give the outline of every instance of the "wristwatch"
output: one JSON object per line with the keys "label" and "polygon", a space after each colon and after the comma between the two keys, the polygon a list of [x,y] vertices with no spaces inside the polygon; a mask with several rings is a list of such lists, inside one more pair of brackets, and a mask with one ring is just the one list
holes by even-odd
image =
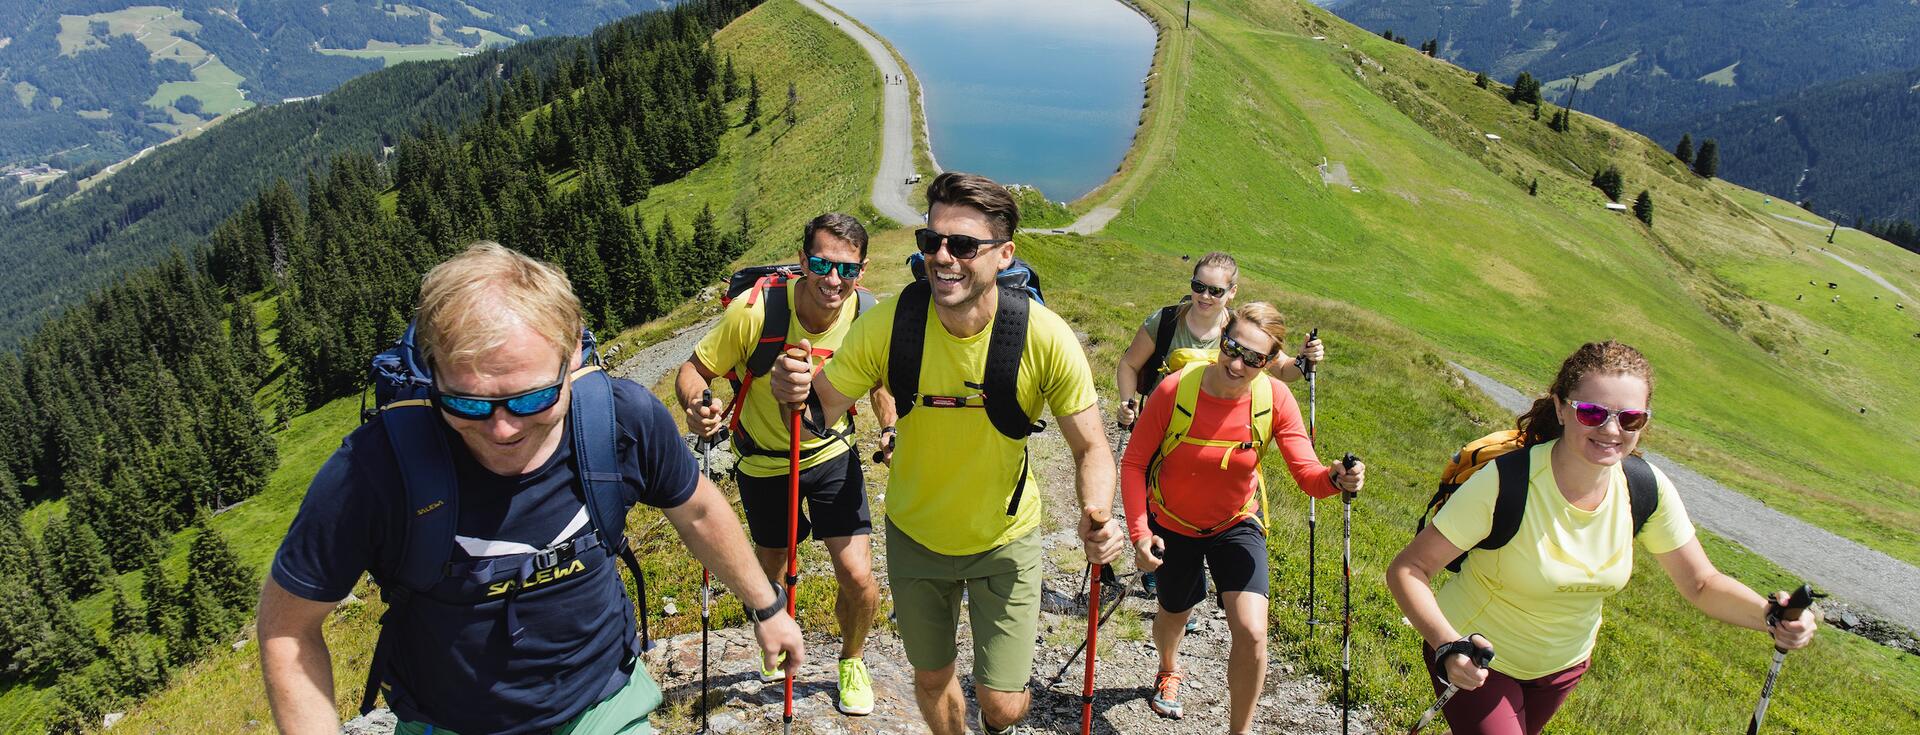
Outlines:
{"label": "wristwatch", "polygon": [[765,621],[785,611],[787,603],[787,592],[783,586],[777,583],[771,583],[775,594],[775,599],[770,605],[764,608],[756,609],[749,607],[743,600],[742,605],[749,622],[755,624]]}

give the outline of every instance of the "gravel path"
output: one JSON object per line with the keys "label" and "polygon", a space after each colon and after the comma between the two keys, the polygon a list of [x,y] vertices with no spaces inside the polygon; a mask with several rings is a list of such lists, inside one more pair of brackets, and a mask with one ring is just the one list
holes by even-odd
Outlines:
{"label": "gravel path", "polygon": [[1856,263],[1830,251],[1822,249],[1822,253],[1875,282],[1894,294],[1906,300],[1911,300],[1914,298],[1868,267]]}
{"label": "gravel path", "polygon": [[[688,359],[697,343],[717,322],[719,318],[717,314],[680,330],[672,336],[641,349],[632,357],[621,359],[616,355],[616,364],[609,372],[615,377],[628,379],[645,386],[651,387],[670,372],[676,369]],[[705,303],[717,303],[703,293],[698,299]]]}
{"label": "gravel path", "polygon": [[[1788,515],[1722,485],[1657,452],[1646,451],[1647,458],[1662,468],[1683,495],[1689,515],[1700,525],[1743,546],[1802,577],[1847,603],[1915,632],[1920,632],[1920,569]],[[1469,368],[1448,362],[1497,403],[1516,414],[1526,409],[1531,400],[1517,391]]]}
{"label": "gravel path", "polygon": [[[874,179],[872,201],[879,212],[907,227],[917,226],[922,220],[922,213],[910,203],[911,185],[905,182],[916,173],[913,163],[912,119],[908,85],[897,83],[883,84],[883,128],[881,162]],[[882,42],[836,9],[830,8],[815,0],[798,0],[802,5],[832,22],[861,46],[871,58],[880,73],[887,79],[904,78],[904,72],[899,62]]]}

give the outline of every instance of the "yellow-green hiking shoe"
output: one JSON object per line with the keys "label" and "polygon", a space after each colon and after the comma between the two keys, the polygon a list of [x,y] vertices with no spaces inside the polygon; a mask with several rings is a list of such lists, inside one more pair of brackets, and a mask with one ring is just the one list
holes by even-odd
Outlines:
{"label": "yellow-green hiking shoe", "polygon": [[841,659],[839,663],[839,680],[837,708],[841,713],[849,715],[866,715],[872,713],[874,700],[870,675],[862,659]]}

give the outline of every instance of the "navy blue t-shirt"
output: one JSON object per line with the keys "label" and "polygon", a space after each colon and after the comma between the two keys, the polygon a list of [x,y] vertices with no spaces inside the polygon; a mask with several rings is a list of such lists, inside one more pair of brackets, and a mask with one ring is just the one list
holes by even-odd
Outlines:
{"label": "navy blue t-shirt", "polygon": [[[425,594],[416,594],[393,624],[389,703],[399,717],[465,733],[516,733],[549,731],[621,689],[629,679],[624,666],[637,649],[632,604],[619,577],[615,557],[595,548],[553,572],[520,585],[514,594],[501,594],[518,574],[505,568],[485,580],[448,579]],[[272,579],[295,596],[325,602],[344,599],[364,572],[389,580],[401,561],[406,499],[383,421],[375,420],[352,432],[315,477],[271,568]],[[585,500],[577,477],[570,423],[554,456],[539,470],[519,477],[500,477],[477,464],[453,430],[440,421],[453,455],[459,484],[457,534],[462,537],[451,555],[455,566],[514,547],[545,548],[558,538],[592,533],[591,524],[578,525]],[[668,409],[650,393],[631,381],[613,380],[624,508],[638,502],[665,509],[683,504],[695,490],[699,472]],[[507,634],[507,604],[525,633],[515,642]]]}

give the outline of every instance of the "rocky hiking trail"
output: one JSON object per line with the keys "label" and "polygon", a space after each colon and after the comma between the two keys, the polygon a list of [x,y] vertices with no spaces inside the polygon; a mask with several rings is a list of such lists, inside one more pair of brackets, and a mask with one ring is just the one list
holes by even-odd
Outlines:
{"label": "rocky hiking trail", "polygon": [[[1146,706],[1158,660],[1148,632],[1155,603],[1140,593],[1129,556],[1114,566],[1129,595],[1101,630],[1094,705],[1096,733],[1214,734],[1226,731],[1228,631],[1223,615],[1211,598],[1195,609],[1199,626],[1182,644],[1184,720],[1158,718]],[[1046,580],[1031,690],[1035,698],[1026,724],[1037,732],[1068,733],[1080,730],[1084,658],[1075,661],[1056,687],[1046,685],[1085,637],[1084,558],[1075,534],[1077,514],[1071,457],[1063,438],[1052,427],[1030,439],[1038,484],[1045,499]],[[925,733],[912,693],[912,675],[897,637],[884,622],[870,635],[864,658],[874,678],[876,711],[865,717],[845,717],[834,708],[838,638],[816,632],[808,635],[808,660],[796,682],[794,732],[827,735]],[[758,681],[757,652],[748,629],[736,628],[711,632],[709,643],[710,728],[713,733],[779,733],[784,687]],[[1328,684],[1295,672],[1295,667],[1276,656],[1270,663],[1266,690],[1260,701],[1255,732],[1320,734],[1340,732],[1340,710],[1328,702]],[[700,683],[700,635],[698,631],[662,640],[646,662],[668,697],[657,724],[667,733],[697,732]],[[960,632],[958,669],[963,689],[971,690],[971,644],[964,622]],[[801,585],[832,578],[824,561],[802,569]],[[884,543],[875,543],[875,568],[883,596],[887,596]],[[1353,715],[1354,732],[1372,732],[1362,711]],[[869,492],[876,502],[884,498],[884,485],[870,481]],[[738,604],[726,596],[713,604]],[[977,717],[969,695],[969,719]],[[696,598],[675,604],[698,605]],[[1117,432],[1109,440],[1118,449]]]}

